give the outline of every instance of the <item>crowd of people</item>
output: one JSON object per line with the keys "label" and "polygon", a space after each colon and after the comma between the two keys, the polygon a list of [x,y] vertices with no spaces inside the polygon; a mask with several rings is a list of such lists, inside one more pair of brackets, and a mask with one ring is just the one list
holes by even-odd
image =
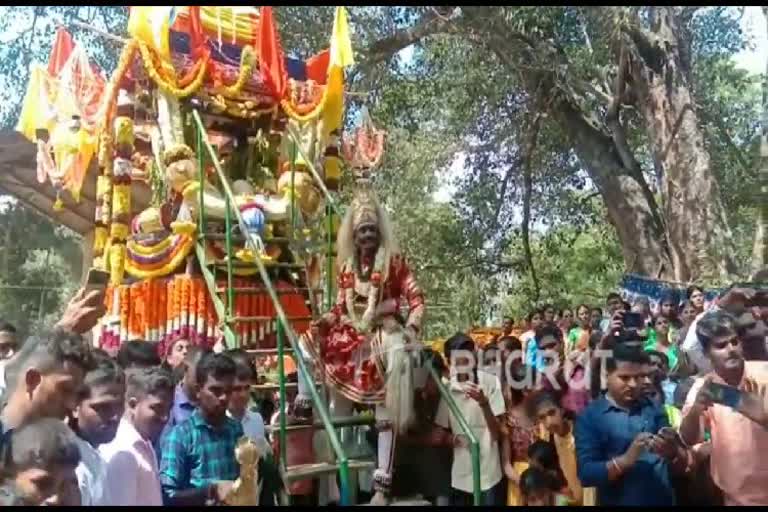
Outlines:
{"label": "crowd of people", "polygon": [[0,346],[3,350],[2,381],[3,392],[0,428],[2,435],[0,447],[1,505],[126,505],[223,505],[241,471],[235,458],[236,444],[246,435],[263,455],[259,461],[260,493],[256,499],[260,505],[277,505],[280,488],[279,477],[268,446],[265,424],[250,399],[250,391],[257,378],[253,359],[242,349],[213,354],[179,338],[162,359],[155,344],[138,340],[124,344],[115,358],[89,344],[84,335],[94,326],[101,312],[99,292],[81,293],[71,303],[63,319],[48,333],[29,337],[20,344],[12,325],[0,323]]}
{"label": "crowd of people", "polygon": [[[392,494],[399,496],[421,495],[436,505],[472,505],[477,475],[470,445],[478,443],[481,505],[768,505],[768,459],[762,459],[762,448],[768,448],[768,360],[765,291],[733,286],[705,305],[703,289],[692,287],[684,300],[669,292],[654,307],[642,296],[631,304],[611,293],[602,308],[582,304],[573,309],[545,306],[530,313],[518,328],[512,318],[505,319],[500,337],[480,348],[468,334],[459,333],[446,340],[442,353],[425,348],[418,353],[422,364],[414,379],[415,421],[396,444]],[[277,440],[263,418],[276,425],[275,401],[255,402],[250,391],[259,371],[246,351],[208,352],[180,338],[162,355],[154,344],[140,341],[124,343],[116,358],[90,346],[84,336],[102,314],[96,297],[81,291],[50,333],[28,337],[21,345],[12,325],[0,322],[0,387],[4,388],[0,416],[0,501],[4,505],[211,505],[224,504],[240,471],[234,452],[239,439],[247,435],[263,454],[258,466],[261,505],[278,505],[282,484],[276,462]],[[313,440],[296,430],[287,437],[288,464],[313,460]],[[323,479],[293,482],[286,488],[296,504],[316,504]],[[457,416],[436,381],[428,377],[427,364],[437,372],[461,415]],[[288,403],[292,423],[312,420]],[[295,380],[296,368],[287,360],[288,371]]]}
{"label": "crowd of people", "polygon": [[[426,350],[424,355],[440,372],[479,446],[481,505],[661,505],[768,505],[768,462],[760,456],[768,440],[768,364],[766,291],[733,286],[719,295],[711,304],[705,304],[705,291],[694,285],[682,299],[673,291],[662,296],[653,312],[647,297],[639,297],[631,304],[615,293],[608,295],[603,309],[587,305],[560,309],[548,305],[531,312],[518,330],[512,318],[505,318],[500,337],[480,348],[468,334],[457,334],[446,341],[441,355]],[[417,490],[437,504],[471,504],[474,487],[470,441],[435,386],[427,382],[418,393],[420,419],[411,436],[399,445],[403,452],[394,475],[402,493]]]}

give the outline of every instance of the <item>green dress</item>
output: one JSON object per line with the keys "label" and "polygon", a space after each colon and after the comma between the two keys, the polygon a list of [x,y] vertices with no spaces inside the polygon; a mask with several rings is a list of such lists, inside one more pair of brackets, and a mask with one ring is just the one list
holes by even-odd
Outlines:
{"label": "green dress", "polygon": [[[669,370],[670,372],[674,371],[677,367],[679,359],[679,347],[675,344],[671,344],[665,352],[669,361]],[[663,352],[657,349],[657,342],[658,336],[654,328],[649,328],[648,335],[644,348],[645,351],[656,351]],[[674,333],[672,328],[670,328],[669,339],[674,339]]]}

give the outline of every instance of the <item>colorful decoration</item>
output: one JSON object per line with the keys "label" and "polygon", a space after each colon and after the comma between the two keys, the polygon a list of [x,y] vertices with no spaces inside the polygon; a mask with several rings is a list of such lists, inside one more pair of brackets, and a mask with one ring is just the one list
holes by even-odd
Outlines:
{"label": "colorful decoration", "polygon": [[[161,354],[175,341],[182,338],[209,348],[214,345],[219,335],[218,328],[220,321],[216,314],[203,278],[184,275],[178,275],[160,279],[148,279],[129,285],[108,288],[106,307],[111,314],[104,320],[100,346],[109,351],[116,351],[123,342],[134,339],[159,342]],[[277,327],[274,308],[265,290],[248,279],[236,279],[233,285],[239,288],[254,288],[255,292],[238,296],[238,301],[235,306],[235,315],[242,317],[259,317],[265,320],[242,322],[238,334],[242,346],[275,347]],[[278,282],[274,285],[279,292],[280,302],[288,317],[296,319],[290,323],[299,333],[309,328],[310,311],[305,302],[305,296],[287,283]],[[223,290],[226,286],[226,281],[220,280],[217,285]]]}
{"label": "colorful decoration", "polygon": [[362,114],[362,121],[360,125],[353,133],[352,137],[346,138],[343,143],[343,152],[345,160],[350,167],[363,177],[379,165],[383,156],[386,137],[386,131],[376,129],[369,115],[367,108],[364,108]]}
{"label": "colorful decoration", "polygon": [[129,228],[131,216],[131,177],[133,166],[131,159],[134,149],[133,103],[126,90],[120,90],[117,109],[117,116],[114,122],[114,130],[113,134],[115,151],[112,163],[112,214],[110,228],[110,242],[108,266],[111,274],[111,284],[116,285],[122,283],[125,269],[126,255],[126,241],[129,235]]}

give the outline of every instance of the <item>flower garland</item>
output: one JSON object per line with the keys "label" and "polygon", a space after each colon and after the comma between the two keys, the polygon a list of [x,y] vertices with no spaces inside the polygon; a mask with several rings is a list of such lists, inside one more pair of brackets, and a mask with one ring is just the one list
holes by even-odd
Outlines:
{"label": "flower garland", "polygon": [[127,252],[126,243],[130,230],[129,225],[131,213],[131,175],[133,167],[131,159],[134,149],[133,105],[126,91],[121,89],[117,107],[117,116],[114,122],[115,155],[113,163],[112,176],[112,187],[113,193],[111,222],[110,231],[111,243],[109,251],[109,263],[112,285],[121,285],[124,276],[126,256]]}
{"label": "flower garland", "polygon": [[212,90],[215,94],[220,94],[228,96],[234,96],[240,93],[252,74],[256,59],[254,50],[249,44],[242,49],[238,77],[234,84],[228,86],[217,83]]}
{"label": "flower garland", "polygon": [[[114,139],[110,134],[113,115],[120,84],[132,63],[137,46],[137,41],[130,40],[123,49],[114,73],[106,91],[106,98],[101,108],[100,114],[103,118],[98,155],[99,175],[97,179],[97,186],[95,216],[94,255],[94,267],[107,269],[107,262],[104,256],[108,249],[110,243],[109,234],[112,216],[113,194],[113,165]],[[116,254],[118,260],[120,255]]]}
{"label": "flower garland", "polygon": [[328,97],[328,87],[323,85],[323,92],[318,101],[309,104],[308,106],[294,105],[293,97],[297,96],[295,80],[290,80],[289,85],[291,92],[288,97],[290,100],[285,98],[280,100],[280,105],[288,116],[297,121],[302,122],[307,122],[316,119],[322,112]]}
{"label": "flower garland", "polygon": [[189,96],[198,90],[202,85],[208,70],[208,66],[210,57],[207,53],[203,58],[204,62],[200,66],[197,74],[193,80],[185,87],[181,88],[162,77],[161,73],[155,66],[152,50],[145,44],[145,43],[137,42],[142,56],[142,61],[149,76],[158,86],[162,90],[178,99]]}
{"label": "flower garland", "polygon": [[[376,254],[373,268],[370,279],[370,287],[368,291],[368,301],[366,309],[361,319],[358,318],[355,308],[354,299],[354,279],[351,285],[345,289],[345,301],[348,315],[355,329],[360,333],[369,331],[373,321],[376,307],[378,303],[382,274],[385,262],[385,253],[383,247],[379,247]],[[351,268],[356,274],[357,264],[356,259],[354,256],[348,263],[348,268]]]}

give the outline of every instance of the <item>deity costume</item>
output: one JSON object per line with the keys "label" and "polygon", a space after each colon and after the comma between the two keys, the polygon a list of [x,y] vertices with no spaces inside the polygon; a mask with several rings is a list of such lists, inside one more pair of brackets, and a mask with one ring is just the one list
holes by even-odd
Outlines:
{"label": "deity costume", "polygon": [[[373,476],[376,492],[388,496],[391,483],[394,447],[394,433],[405,431],[413,420],[413,377],[414,355],[406,347],[420,331],[425,307],[424,297],[394,239],[388,218],[368,186],[358,192],[339,229],[337,245],[340,265],[338,277],[338,293],[335,306],[323,318],[320,336],[305,334],[302,338],[303,350],[331,387],[331,413],[334,417],[351,416],[353,404],[375,405],[379,432],[377,469]],[[379,247],[365,255],[355,243],[355,234],[364,226],[374,226],[378,229]],[[308,400],[305,384],[300,378],[299,401]],[[400,310],[403,303],[408,305],[407,319],[401,316]]]}

